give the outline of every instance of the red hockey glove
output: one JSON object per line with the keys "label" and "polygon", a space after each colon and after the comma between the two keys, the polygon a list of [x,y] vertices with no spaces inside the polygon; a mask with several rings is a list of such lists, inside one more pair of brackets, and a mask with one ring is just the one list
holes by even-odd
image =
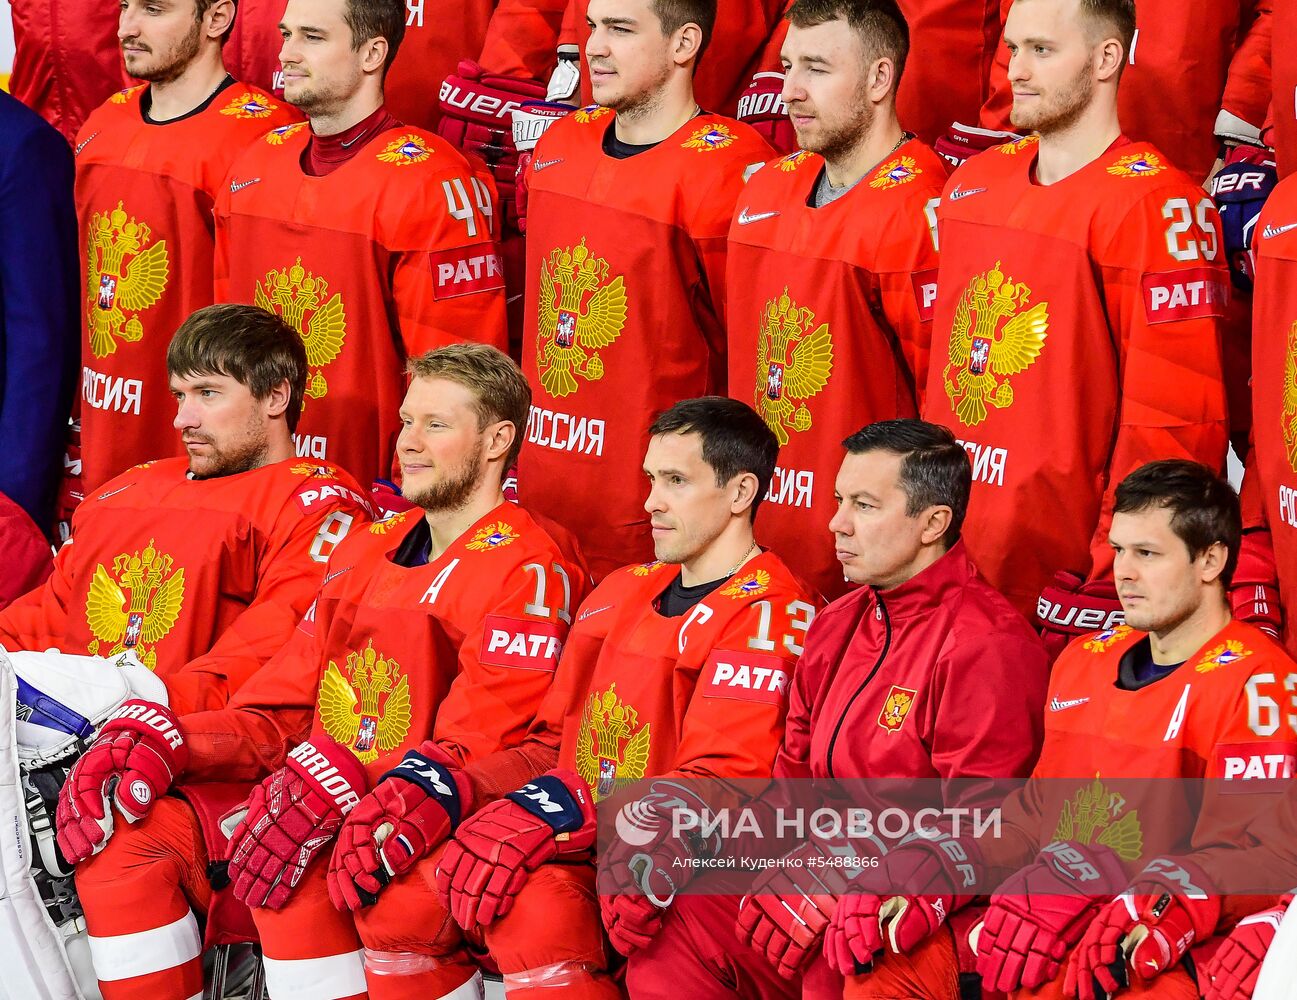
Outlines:
{"label": "red hockey glove", "polygon": [[771,869],[756,880],[751,893],[741,901],[737,921],[737,933],[740,940],[765,956],[783,978],[793,979],[806,964],[820,944],[841,897],[848,891],[853,877],[859,877],[864,869],[849,840],[831,849],[826,844],[811,839],[785,855],[790,864]]}
{"label": "red hockey glove", "polygon": [[1125,614],[1117,597],[1114,584],[1110,581],[1085,582],[1078,574],[1061,570],[1055,576],[1053,582],[1045,587],[1037,602],[1037,617],[1042,639],[1051,658],[1055,659],[1074,638],[1097,630],[1108,629],[1125,622]]}
{"label": "red hockey glove", "polygon": [[322,734],[316,734],[289,753],[288,763],[258,785],[245,805],[221,820],[224,828],[238,821],[231,835],[228,870],[235,897],[250,907],[280,908],[287,901],[312,859],[334,838],[346,815],[359,801],[366,782],[364,769],[351,751]]}
{"label": "red hockey glove", "polygon": [[626,894],[600,895],[601,918],[611,942],[619,953],[628,957],[638,950],[648,946],[660,928],[665,910],[653,903],[645,896]]}
{"label": "red hockey glove", "polygon": [[[1098,907],[1113,895],[1100,887],[1122,884],[1123,872],[1115,853],[1106,848],[1056,842],[1043,849],[1036,861],[1007,879],[992,899],[983,922],[971,938],[978,957],[977,968],[986,990],[1009,993],[1021,987],[1033,989],[1057,977],[1068,951],[1080,940]],[[1087,893],[1087,883],[1097,888]]]}
{"label": "red hockey glove", "polygon": [[1231,582],[1230,601],[1232,617],[1253,624],[1278,640],[1281,633],[1283,621],[1275,559],[1269,532],[1262,529],[1244,531],[1236,567]]}
{"label": "red hockey glove", "polygon": [[533,101],[527,101],[512,112],[512,129],[513,141],[518,154],[515,178],[515,221],[519,232],[526,233],[528,183],[527,172],[536,146],[544,132],[559,119],[571,113],[573,109],[570,105]]}
{"label": "red hockey glove", "polygon": [[1179,962],[1195,941],[1205,940],[1213,932],[1220,914],[1220,899],[1207,893],[1204,875],[1196,866],[1160,858],[1149,863],[1130,888],[1101,908],[1070,958],[1063,992],[1085,1000],[1096,1000],[1096,985],[1105,994],[1113,994],[1126,983],[1120,983],[1113,967],[1127,964],[1141,979],[1150,980]]}
{"label": "red hockey glove", "polygon": [[1022,136],[1012,132],[981,129],[956,122],[951,124],[947,132],[935,142],[934,151],[956,167],[972,156],[993,147],[1020,139]]}
{"label": "red hockey glove", "polygon": [[954,910],[966,903],[975,892],[975,867],[968,853],[972,846],[954,837],[931,839],[916,836],[902,843],[880,860],[880,868],[861,877],[862,888],[876,891],[853,892],[841,898],[825,935],[823,951],[829,966],[845,976],[860,974],[886,949],[905,954],[937,930]]}
{"label": "red hockey glove", "polygon": [[593,846],[596,834],[596,816],[592,796],[584,781],[572,772],[556,769],[485,807],[461,825],[443,853],[437,869],[438,892],[457,923],[465,929],[487,925],[508,912],[531,871],[556,858],[585,852]]}
{"label": "red hockey glove", "polygon": [[63,786],[56,811],[57,841],[66,859],[74,865],[102,849],[113,831],[110,803],[131,823],[145,817],[157,797],[165,793],[188,762],[188,752],[175,715],[162,704],[134,699],[123,703],[101,726],[93,743],[74,765]]}
{"label": "red hockey glove", "polygon": [[1205,968],[1200,984],[1205,1000],[1251,1000],[1257,984],[1260,969],[1293,897],[1288,893],[1278,906],[1253,914],[1241,920],[1217,950]]}
{"label": "red hockey glove", "polygon": [[405,874],[449,836],[472,805],[472,785],[470,779],[440,747],[430,741],[418,749],[407,751],[399,765],[383,774],[375,788],[350,811],[342,825],[333,852],[327,882],[331,900],[338,910],[354,910],[376,903],[379,892],[394,878]]}
{"label": "red hockey glove", "polygon": [[738,103],[738,119],[751,126],[781,155],[790,153],[798,148],[797,137],[788,114],[788,110],[782,95],[785,79],[784,74],[777,72],[759,72],[753,78]]}
{"label": "red hockey glove", "polygon": [[672,781],[656,780],[644,796],[622,807],[616,825],[619,835],[602,850],[599,862],[602,886],[612,885],[618,892],[644,896],[657,907],[666,907],[696,869],[688,860],[714,858],[721,852],[721,838],[717,833],[706,839],[691,832],[699,826],[695,818],[707,812],[707,805],[687,787]]}
{"label": "red hockey glove", "polygon": [[454,145],[481,158],[488,166],[496,183],[505,219],[514,219],[515,192],[514,188],[518,159],[512,136],[512,111],[527,101],[545,98],[545,86],[535,81],[486,74],[476,62],[464,60],[458,64],[458,75],[452,75],[441,83],[437,132]]}

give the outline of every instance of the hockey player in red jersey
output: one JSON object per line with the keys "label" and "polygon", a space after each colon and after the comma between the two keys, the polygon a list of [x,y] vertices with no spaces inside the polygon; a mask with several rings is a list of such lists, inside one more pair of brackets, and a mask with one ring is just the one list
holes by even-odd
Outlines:
{"label": "hockey player in red jersey", "polygon": [[[773,775],[778,779],[815,779],[824,783],[860,778],[956,779],[973,776],[1025,777],[1038,754],[1047,670],[1045,652],[1024,618],[979,578],[959,536],[972,476],[969,461],[948,430],[911,419],[874,423],[848,438],[837,481],[838,507],[831,524],[843,570],[860,589],[824,608],[810,632],[791,687],[788,723]],[[657,939],[631,956],[627,980],[633,996],[650,1000],[669,997],[672,984],[689,981],[698,1000],[755,997],[954,995],[958,971],[949,931],[934,922],[935,943],[916,946],[933,960],[891,951],[865,976],[847,961],[845,985],[836,954],[820,960],[821,945],[836,927],[879,926],[879,898],[862,894],[840,896],[813,875],[807,857],[825,849],[818,843],[797,852],[797,865],[760,878],[747,899],[707,894],[679,896]],[[849,938],[849,945],[869,951],[882,943]],[[913,914],[900,931],[913,937],[918,925]],[[769,960],[754,962],[746,944]]]}
{"label": "hockey player in red jersey", "polygon": [[[725,376],[724,307],[726,236],[746,168],[767,158],[771,150],[747,125],[700,111],[691,85],[694,68],[712,36],[716,0],[594,0],[589,19],[594,28],[587,47],[598,106],[586,107],[557,122],[540,140],[529,168],[527,295],[522,363],[536,392],[518,484],[521,498],[543,514],[566,518],[580,539],[597,579],[628,561],[648,559],[651,543],[636,472],[651,417],[679,399],[723,389]],[[601,483],[598,490],[578,488],[586,481]]]}
{"label": "hockey player in red jersey", "polygon": [[[1209,175],[1223,143],[1257,142],[1265,119],[1269,90],[1272,13],[1286,6],[1273,0],[1231,0],[1199,7],[1172,0],[1137,0],[1137,30],[1126,53],[1119,108],[1126,134],[1146,139],[1199,184]],[[990,95],[982,110],[981,125],[988,129],[1023,128],[1011,119],[1016,87],[1009,67],[1011,51],[1001,46],[990,74]],[[1275,32],[1276,50],[1287,48],[1292,36]],[[1015,0],[1000,0],[1005,19]],[[1291,110],[1292,90],[1287,95]]]}
{"label": "hockey player in red jersey", "polygon": [[178,325],[195,310],[213,302],[213,202],[231,161],[259,135],[296,117],[283,103],[230,77],[222,63],[222,45],[235,12],[231,0],[183,0],[160,12],[144,0],[129,0],[121,6],[118,34],[129,73],[147,83],[117,93],[92,113],[76,139],[76,198],[85,276],[81,390],[82,486],[87,494],[132,465],[181,452],[162,441],[155,431],[173,412],[167,384],[166,345]]}
{"label": "hockey player in red jersey", "polygon": [[907,64],[907,25],[893,0],[798,0],[789,13],[790,25],[783,51],[785,96],[801,150],[758,170],[742,191],[730,230],[727,290],[729,395],[753,404],[781,443],[780,463],[762,517],[762,536],[829,599],[845,592],[842,570],[828,544],[808,544],[828,523],[835,507],[829,490],[837,468],[836,444],[855,429],[875,420],[917,414],[917,390],[922,387],[936,290],[937,255],[934,213],[947,173],[944,163],[896,120],[895,93]]}
{"label": "hockey player in red jersey", "polygon": [[309,123],[273,130],[235,161],[217,203],[217,296],[225,300],[253,302],[280,313],[298,328],[306,344],[311,371],[302,426],[297,439],[299,454],[338,462],[366,483],[391,473],[405,357],[463,339],[505,347],[503,272],[493,233],[492,192],[457,151],[436,135],[400,122],[384,105],[383,81],[404,36],[406,10],[401,0],[290,0],[282,21],[285,100],[307,114]]}
{"label": "hockey player in red jersey", "polygon": [[[459,820],[513,786],[520,763],[501,749],[521,742],[551,681],[572,612],[588,587],[580,560],[564,552],[547,529],[501,497],[501,482],[519,447],[529,391],[516,365],[493,348],[465,343],[441,349],[411,361],[412,383],[402,408],[401,459],[407,496],[421,508],[372,525],[336,550],[314,604],[279,656],[224,710],[180,716],[171,746],[122,745],[126,761],[92,773],[75,772],[65,793],[70,805],[96,800],[101,784],[136,767],[158,797],[174,780],[193,809],[172,798],[160,799],[143,821],[114,835],[103,852],[77,870],[107,1000],[187,998],[202,986],[197,948],[168,950],[163,943],[214,904],[205,874],[208,859],[224,857],[224,839],[209,821],[213,803],[231,800],[228,782],[269,778],[254,792],[243,824],[232,839],[234,893],[254,905],[272,995],[316,997],[327,981],[334,997],[457,997],[476,971],[466,956],[437,963],[424,955],[433,940],[452,949],[458,935],[431,893],[431,853]],[[84,821],[60,825],[61,842],[72,857],[85,857],[96,827]],[[143,933],[154,945],[139,975],[104,974],[128,947],[139,951]],[[335,848],[332,842],[346,810],[351,813]]]}
{"label": "hockey player in red jersey", "polygon": [[[1170,459],[1145,465],[1118,485],[1110,532],[1115,580],[1128,622],[1078,639],[1059,658],[1051,672],[1043,751],[1032,784],[1005,808],[1001,834],[993,844],[996,866],[1023,867],[999,885],[980,929],[970,936],[985,989],[1036,997],[1093,996],[1092,976],[1110,993],[1117,989],[1108,965],[1119,958],[1093,946],[1111,943],[1104,926],[1130,931],[1142,921],[1151,934],[1131,953],[1130,995],[1196,998],[1196,987],[1179,962],[1191,945],[1205,941],[1220,926],[1224,909],[1218,896],[1167,906],[1158,888],[1198,882],[1190,871],[1166,862],[1164,856],[1237,843],[1248,822],[1275,804],[1284,786],[1261,761],[1279,761],[1285,774],[1297,758],[1297,734],[1289,723],[1271,724],[1258,712],[1259,699],[1284,698],[1284,681],[1297,667],[1280,647],[1254,626],[1232,619],[1226,593],[1239,551],[1241,525],[1237,498],[1227,483],[1197,463]],[[1105,906],[1125,883],[1124,866],[1152,858],[1130,896]],[[1171,781],[1123,782],[1130,779],[1193,779],[1187,786]]]}
{"label": "hockey player in red jersey", "polygon": [[974,487],[969,513],[970,553],[989,580],[1025,612],[1036,608],[1057,649],[1066,637],[1121,620],[1112,585],[1107,528],[1116,481],[1146,460],[1172,456],[1194,458],[1213,468],[1223,467],[1227,427],[1218,329],[1229,292],[1217,213],[1206,193],[1154,148],[1123,135],[1117,113],[1117,86],[1135,25],[1131,0],[1017,0],[1006,23],[1016,126],[1039,134],[971,158],[951,176],[938,212],[942,253],[924,415],[953,429],[973,457]]}
{"label": "hockey player in red jersey", "polygon": [[171,342],[167,361],[177,410],[174,422],[189,458],[151,462],[132,468],[86,498],[73,520],[73,539],[60,550],[50,579],[0,612],[0,644],[7,648],[111,656],[129,648],[167,684],[174,712],[221,706],[278,649],[310,602],[332,548],[367,516],[367,503],[350,477],[331,468],[294,461],[291,437],[305,383],[305,359],[280,322],[250,307],[219,306],[202,309],[183,323]]}
{"label": "hockey player in red jersey", "polygon": [[[777,450],[773,435],[756,414],[738,401],[710,397],[680,402],[653,422],[644,465],[657,562],[622,568],[595,588],[577,616],[559,668],[559,677],[531,742],[549,754],[548,768],[534,772],[532,781],[461,825],[439,864],[439,885],[458,924],[486,947],[504,977],[509,1000],[546,997],[551,986],[570,998],[615,998],[620,992],[607,978],[608,958],[590,861],[597,801],[642,778],[758,778],[769,774],[783,728],[787,684],[815,609],[814,600],[774,553],[762,550],[752,535],[752,516],[768,486]],[[640,896],[605,897],[602,922],[620,951],[657,931],[662,913]]]}

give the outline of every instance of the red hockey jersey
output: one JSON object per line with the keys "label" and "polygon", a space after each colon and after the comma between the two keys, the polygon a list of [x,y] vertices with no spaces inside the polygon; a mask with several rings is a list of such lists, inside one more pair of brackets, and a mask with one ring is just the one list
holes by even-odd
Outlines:
{"label": "red hockey jersey", "polygon": [[1277,165],[1281,178],[1297,173],[1297,48],[1290,43],[1297,35],[1297,5],[1290,3],[1280,3],[1274,13],[1273,38],[1280,41],[1273,46],[1271,57],[1272,91],[1267,138],[1276,153]]}
{"label": "red hockey jersey", "polygon": [[[1169,675],[1131,691],[1116,685],[1121,659],[1148,636],[1123,625],[1076,639],[1058,658],[1050,675],[1044,743],[1033,779],[1005,812],[1001,848],[1023,865],[1052,840],[1107,846],[1129,864],[1158,855],[1238,842],[1239,834],[1255,816],[1275,805],[1287,781],[1297,763],[1297,733],[1280,708],[1291,695],[1289,680],[1297,667],[1280,646],[1249,624],[1232,621]],[[1165,780],[1126,779],[1209,779],[1206,785]]]}
{"label": "red hockey jersey", "polygon": [[746,167],[770,156],[769,147],[746,125],[713,116],[698,116],[654,148],[622,160],[604,153],[601,143],[614,118],[612,111],[592,106],[561,119],[542,138],[531,164],[527,249],[528,284],[522,364],[535,394],[519,471],[519,495],[528,506],[574,529],[597,580],[630,559],[652,557],[641,465],[652,418],[681,399],[723,391],[725,378],[724,290],[726,235]]}
{"label": "red hockey jersey", "polygon": [[189,780],[233,774],[248,781],[284,762],[264,756],[259,716],[279,715],[279,729],[304,707],[315,712],[313,727],[353,750],[373,780],[400,760],[405,751],[433,738],[462,764],[523,741],[551,685],[572,616],[589,587],[579,567],[541,525],[515,504],[503,503],[470,527],[441,556],[422,566],[402,566],[394,557],[410,539],[422,545],[427,534],[421,511],[406,512],[354,533],[332,558],[315,602],[283,656],[236,697],[229,712],[189,717],[183,724],[193,742]]}
{"label": "red hockey jersey", "polygon": [[[1203,5],[1185,3],[1181,0],[1141,0],[1137,5],[1137,31],[1119,89],[1120,120],[1126,134],[1143,136],[1168,155],[1171,162],[1201,184],[1211,168],[1221,145],[1217,135],[1256,139],[1267,112],[1272,0],[1233,0]],[[981,114],[984,128],[1011,129],[1012,92],[1007,78],[1008,50],[1000,44],[992,71],[991,94]],[[1006,17],[1013,0],[1002,0],[1002,13]]]}
{"label": "red hockey jersey", "polygon": [[299,164],[310,134],[307,124],[275,129],[247,150],[234,164],[216,202],[216,291],[218,300],[251,303],[279,313],[302,334],[310,367],[304,412],[296,435],[298,454],[339,463],[365,484],[390,475],[407,357],[453,342],[475,340],[506,348],[503,272],[491,228],[491,198],[461,154],[438,136],[401,126],[377,136],[356,156],[325,177],[309,177]]}
{"label": "red hockey jersey", "polygon": [[795,571],[831,600],[846,591],[841,567],[833,555],[827,524],[835,511],[834,480],[842,458],[841,441],[871,421],[916,415],[916,387],[923,387],[936,287],[935,209],[947,174],[945,162],[919,141],[911,139],[838,200],[817,209],[811,205],[823,160],[804,151],[780,158],[756,173],[741,193],[729,236],[727,299],[729,393],[761,412],[780,442],[780,461],[757,524],[762,541],[781,553]]}
{"label": "red hockey jersey", "polygon": [[166,353],[173,332],[195,310],[212,303],[213,201],[233,158],[259,135],[296,117],[292,110],[258,90],[231,82],[192,115],[161,125],[146,121],[142,109],[149,88],[142,86],[117,93],[92,114],[79,134],[76,149],[76,200],[85,272],[81,394],[82,484],[87,493],[133,465],[158,457],[167,447],[180,454],[178,438],[158,432],[171,424],[175,410],[168,383]]}
{"label": "red hockey jersey", "polygon": [[350,476],[332,468],[289,460],[239,474],[204,480],[187,479],[185,459],[169,459],[136,467],[86,497],[73,518],[73,537],[60,549],[51,578],[0,613],[0,643],[8,648],[38,650],[55,647],[69,653],[111,656],[129,647],[167,683],[173,710],[179,713],[220,706],[283,645],[314,596],[327,560],[337,543],[368,520],[368,502]]}
{"label": "red hockey jersey", "polygon": [[1210,198],[1150,145],[1120,140],[1096,160],[1063,180],[1044,188],[1034,182],[1035,137],[975,155],[950,178],[939,210],[941,257],[931,359],[923,416],[953,429],[973,460],[973,493],[963,533],[973,560],[990,583],[1030,614],[1043,587],[1061,569],[1095,579],[1111,576],[1111,551],[1107,539],[1113,493],[1119,480],[1146,461],[1179,456],[1222,468],[1228,429],[1218,330],[1230,283],[1222,262],[1219,219]]}
{"label": "red hockey jersey", "polygon": [[576,617],[560,667],[560,680],[542,712],[541,738],[559,743],[559,765],[580,774],[600,800],[623,786],[648,776],[767,778],[782,738],[791,676],[815,611],[815,600],[772,552],[761,552],[687,613],[670,619],[657,613],[657,602],[680,568],[659,562],[621,568],[594,589]]}
{"label": "red hockey jersey", "polygon": [[1253,305],[1252,382],[1254,448],[1248,474],[1259,477],[1256,489],[1250,481],[1244,496],[1258,499],[1273,547],[1281,594],[1288,613],[1286,641],[1290,650],[1297,649],[1297,629],[1293,620],[1293,595],[1297,593],[1297,178],[1288,177],[1274,189],[1253,232],[1256,277]]}

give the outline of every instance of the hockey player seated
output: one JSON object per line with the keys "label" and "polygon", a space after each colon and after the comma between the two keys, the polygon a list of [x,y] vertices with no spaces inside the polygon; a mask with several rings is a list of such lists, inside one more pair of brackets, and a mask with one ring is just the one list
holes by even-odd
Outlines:
{"label": "hockey player seated", "polygon": [[[59,838],[81,858],[99,830],[92,817],[108,785],[148,781],[156,804],[76,870],[105,1000],[186,1000],[202,989],[197,915],[207,914],[207,944],[248,904],[265,956],[266,980],[273,997],[309,999],[477,996],[476,964],[449,959],[461,936],[433,894],[435,855],[458,822],[527,778],[536,768],[510,749],[521,743],[550,687],[573,609],[588,589],[585,565],[555,538],[565,537],[503,499],[502,482],[520,447],[531,395],[519,367],[494,347],[459,343],[412,360],[398,443],[406,496],[417,508],[354,533],[334,551],[312,607],[272,662],[224,709],[180,716],[164,739],[140,729],[123,732],[92,763],[88,754],[65,790]],[[229,887],[213,894],[205,873],[229,854]],[[222,829],[213,819],[246,799]],[[159,795],[177,782],[181,798]]]}
{"label": "hockey player seated", "polygon": [[533,997],[612,998],[620,995],[608,976],[610,954],[603,931],[620,951],[658,931],[664,911],[641,895],[596,896],[593,857],[596,803],[625,786],[647,779],[681,792],[691,779],[768,777],[783,732],[789,682],[817,600],[753,534],[753,518],[770,482],[778,449],[772,431],[748,405],[717,396],[679,402],[652,423],[643,468],[649,480],[646,502],[657,561],[615,570],[591,593],[574,622],[555,686],[532,738],[550,749],[550,768],[461,825],[439,862],[438,887],[451,913],[473,943],[484,946],[503,975],[509,1000]]}

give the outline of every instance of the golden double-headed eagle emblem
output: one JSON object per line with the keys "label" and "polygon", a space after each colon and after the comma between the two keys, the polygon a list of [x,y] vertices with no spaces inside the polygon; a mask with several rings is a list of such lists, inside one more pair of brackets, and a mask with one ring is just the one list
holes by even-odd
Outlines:
{"label": "golden double-headed eagle emblem", "polygon": [[604,376],[604,365],[598,351],[609,346],[621,335],[627,319],[627,296],[622,275],[610,278],[608,261],[592,255],[583,238],[575,248],[555,248],[541,264],[537,348],[537,368],[542,388],[553,397],[566,397],[578,389],[577,377],[596,382]]}
{"label": "golden double-headed eagle emblem", "polygon": [[304,343],[309,371],[305,392],[308,398],[321,398],[327,394],[328,388],[322,369],[336,359],[343,350],[347,331],[345,310],[340,291],[330,296],[328,280],[304,269],[299,256],[291,267],[270,271],[254,289],[254,305],[279,315],[298,332]]}
{"label": "golden double-headed eagle emblem", "polygon": [[110,571],[102,563],[97,565],[92,576],[86,602],[86,623],[95,637],[87,646],[89,654],[111,657],[128,648],[134,648],[140,661],[152,670],[156,668],[155,646],[172,630],[178,620],[184,600],[184,567],[174,567],[174,557],[158,550],[151,538],[142,550],[115,556]]}
{"label": "golden double-headed eagle emblem", "polygon": [[972,279],[957,303],[950,336],[948,358],[943,375],[943,382],[956,418],[965,426],[975,426],[987,418],[989,405],[998,408],[1012,406],[1014,395],[1008,377],[1022,372],[1035,362],[1041,352],[1048,330],[1048,305],[1043,302],[1027,307],[1032,293],[1028,286],[1004,274],[997,260],[994,267]]}
{"label": "golden double-headed eagle emblem", "polygon": [[165,240],[154,242],[151,226],[129,215],[120,200],[112,211],[93,213],[87,231],[86,262],[87,273],[86,296],[90,350],[95,357],[104,358],[117,350],[119,339],[136,343],[144,336],[139,314],[157,303],[166,290],[169,274],[168,254]]}
{"label": "golden double-headed eagle emblem", "polygon": [[1286,455],[1293,471],[1297,473],[1297,321],[1288,331],[1287,348],[1284,365],[1281,426]]}
{"label": "golden double-headed eagle emblem", "polygon": [[1126,811],[1124,797],[1106,788],[1097,776],[1093,782],[1082,788],[1062,806],[1053,839],[1057,841],[1074,841],[1083,845],[1099,844],[1109,848],[1125,861],[1134,861],[1140,857],[1143,847],[1143,832],[1136,810]]}
{"label": "golden double-headed eagle emblem", "polygon": [[791,431],[804,432],[812,426],[812,416],[806,402],[825,388],[831,376],[833,367],[833,343],[827,323],[816,325],[814,313],[791,299],[786,286],[778,297],[769,301],[762,310],[757,363],[758,383],[756,388],[755,407],[774,433],[781,447],[788,443]]}
{"label": "golden double-headed eagle emblem", "polygon": [[647,769],[650,745],[650,723],[640,725],[637,711],[622,701],[616,693],[614,683],[604,692],[591,693],[584,709],[577,737],[576,765],[578,773],[594,791],[596,800],[607,797],[619,786],[644,778]]}
{"label": "golden double-headed eagle emblem", "polygon": [[326,733],[337,742],[352,749],[362,764],[373,762],[381,753],[399,749],[409,732],[412,716],[409,683],[396,660],[381,655],[375,650],[371,639],[363,650],[348,652],[345,663],[346,677],[333,660],[329,662],[322,678],[318,698],[319,715]]}

